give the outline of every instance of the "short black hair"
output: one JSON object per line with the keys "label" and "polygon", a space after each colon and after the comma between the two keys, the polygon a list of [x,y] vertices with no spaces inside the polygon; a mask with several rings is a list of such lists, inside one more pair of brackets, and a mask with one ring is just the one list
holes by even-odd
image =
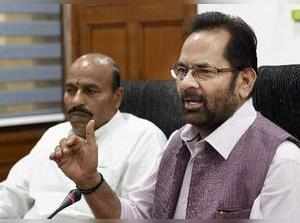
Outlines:
{"label": "short black hair", "polygon": [[241,69],[249,67],[253,68],[257,73],[257,39],[255,34],[252,28],[243,20],[239,17],[237,17],[221,13],[222,12],[206,12],[195,16],[188,31],[189,35],[193,33],[198,32],[204,30],[209,30],[217,28],[222,28],[228,31],[232,35],[224,52],[224,56],[229,62],[233,68]]}
{"label": "short black hair", "polygon": [[121,73],[120,70],[119,66],[114,62],[113,61],[112,68],[112,88],[113,92],[117,90],[120,86]]}

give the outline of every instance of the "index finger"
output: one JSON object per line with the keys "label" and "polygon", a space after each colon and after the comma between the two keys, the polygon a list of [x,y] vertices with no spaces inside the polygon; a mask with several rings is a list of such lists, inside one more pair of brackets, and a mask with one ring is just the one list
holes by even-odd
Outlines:
{"label": "index finger", "polygon": [[94,120],[90,120],[87,125],[86,128],[86,136],[87,144],[92,146],[96,145],[95,129],[95,122]]}

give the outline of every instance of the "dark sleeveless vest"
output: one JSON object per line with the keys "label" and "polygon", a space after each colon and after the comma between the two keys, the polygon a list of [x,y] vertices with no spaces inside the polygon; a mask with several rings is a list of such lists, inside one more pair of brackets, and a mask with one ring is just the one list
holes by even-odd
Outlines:
{"label": "dark sleeveless vest", "polygon": [[[207,143],[204,156],[196,156],[194,161],[188,198],[186,213],[186,219],[195,218],[205,219],[216,218],[249,218],[252,205],[262,189],[268,170],[278,146],[285,140],[291,140],[299,145],[297,140],[288,133],[258,113],[257,117],[254,122],[239,140],[226,160]],[[161,161],[158,174],[152,211],[152,218],[167,219],[173,218],[177,203],[186,167],[190,157],[190,154],[186,146],[180,138],[182,127],[172,139]]]}

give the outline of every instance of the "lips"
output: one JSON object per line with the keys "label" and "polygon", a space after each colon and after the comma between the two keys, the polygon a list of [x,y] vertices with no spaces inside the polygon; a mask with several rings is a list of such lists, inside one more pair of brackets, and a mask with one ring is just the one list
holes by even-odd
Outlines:
{"label": "lips", "polygon": [[203,105],[203,103],[196,102],[192,101],[184,101],[184,108],[187,110],[196,110],[200,109]]}
{"label": "lips", "polygon": [[89,117],[93,116],[89,113],[80,111],[74,111],[69,113],[71,117],[72,116],[76,116],[87,117],[88,116]]}
{"label": "lips", "polygon": [[184,101],[184,108],[189,111],[193,111],[198,110],[203,106],[203,103],[201,102],[191,101],[187,100],[189,101]]}
{"label": "lips", "polygon": [[92,115],[90,113],[79,111],[74,111],[69,113],[69,120],[73,123],[83,123],[81,122],[85,123],[89,121],[91,118],[92,120]]}
{"label": "lips", "polygon": [[198,110],[202,107],[203,107],[204,103],[204,99],[203,96],[195,95],[187,95],[183,97],[183,102],[185,110],[191,111]]}

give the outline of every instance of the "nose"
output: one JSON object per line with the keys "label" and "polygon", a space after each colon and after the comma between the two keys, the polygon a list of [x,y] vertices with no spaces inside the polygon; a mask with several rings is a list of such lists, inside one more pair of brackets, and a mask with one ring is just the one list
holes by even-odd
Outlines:
{"label": "nose", "polygon": [[81,90],[79,88],[79,91],[78,89],[72,99],[72,102],[73,106],[76,105],[80,105],[84,104],[84,97]]}
{"label": "nose", "polygon": [[192,88],[198,88],[199,86],[199,84],[195,79],[192,74],[192,70],[189,70],[185,77],[180,81],[178,82],[179,88],[183,89]]}

